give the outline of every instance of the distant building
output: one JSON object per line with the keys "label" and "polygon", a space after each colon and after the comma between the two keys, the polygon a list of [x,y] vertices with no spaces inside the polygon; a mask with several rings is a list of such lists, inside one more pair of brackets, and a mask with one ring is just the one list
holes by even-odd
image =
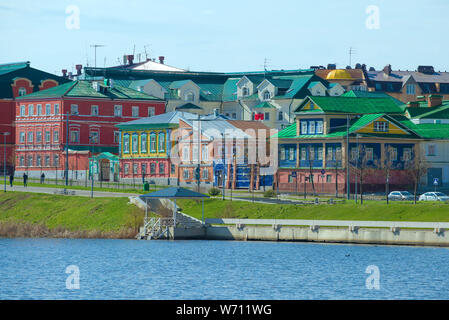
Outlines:
{"label": "distant building", "polygon": [[[165,102],[152,96],[128,88],[117,86],[108,82],[104,83],[77,80],[45,90],[22,96],[16,99],[16,176],[28,172],[30,177],[39,175],[43,172],[50,178],[62,178],[65,170],[66,146],[68,146],[70,179],[87,179],[88,159],[90,153],[108,152],[118,154],[119,140],[119,132],[114,126],[119,123],[160,114],[165,111]],[[111,175],[103,175],[103,179],[107,176],[110,180]]]}
{"label": "distant building", "polygon": [[[6,170],[8,174],[14,171],[15,155],[15,143],[16,139],[15,132],[15,116],[16,104],[15,99],[21,96],[56,86],[64,83],[70,80],[30,67],[30,62],[19,62],[17,63],[0,64],[0,110],[1,114],[0,125],[0,133],[11,133],[6,138]],[[2,149],[0,153],[1,172],[3,172],[3,157],[4,153]],[[4,137],[0,136],[0,143],[4,144]]]}

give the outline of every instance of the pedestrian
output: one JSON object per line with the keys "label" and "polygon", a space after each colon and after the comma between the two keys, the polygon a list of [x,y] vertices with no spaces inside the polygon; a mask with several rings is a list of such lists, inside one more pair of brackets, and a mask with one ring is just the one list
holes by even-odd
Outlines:
{"label": "pedestrian", "polygon": [[42,172],[40,179],[40,183],[43,184],[44,184],[45,176],[44,172],[43,174]]}
{"label": "pedestrian", "polygon": [[11,189],[13,186],[14,175],[15,174],[11,173],[9,178],[10,184]]}
{"label": "pedestrian", "polygon": [[27,184],[28,176],[25,172],[23,175],[23,179],[24,187],[27,187]]}

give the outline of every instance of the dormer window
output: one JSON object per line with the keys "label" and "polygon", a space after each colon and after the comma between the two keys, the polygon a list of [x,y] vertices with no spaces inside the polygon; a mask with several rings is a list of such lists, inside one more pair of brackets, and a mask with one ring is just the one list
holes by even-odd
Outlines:
{"label": "dormer window", "polygon": [[271,98],[271,93],[268,91],[264,91],[263,96],[263,100],[270,100]]}
{"label": "dormer window", "polygon": [[247,87],[243,87],[242,90],[242,96],[244,97],[249,96],[249,89]]}
{"label": "dormer window", "polygon": [[20,87],[18,91],[19,96],[23,96],[27,94],[26,89],[22,87]]}
{"label": "dormer window", "polygon": [[374,131],[377,132],[388,132],[388,122],[380,121],[375,121],[374,124]]}

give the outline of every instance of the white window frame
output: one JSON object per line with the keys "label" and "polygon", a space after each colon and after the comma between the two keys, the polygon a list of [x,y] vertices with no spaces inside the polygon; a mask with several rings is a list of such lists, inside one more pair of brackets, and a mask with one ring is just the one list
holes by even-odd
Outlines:
{"label": "white window frame", "polygon": [[132,117],[137,118],[139,117],[139,106],[132,106]]}
{"label": "white window frame", "polygon": [[25,117],[26,115],[26,107],[25,105],[21,105],[20,108],[20,116]]}
{"label": "white window frame", "polygon": [[91,105],[91,116],[98,116],[99,114],[99,106],[97,105]]}
{"label": "white window frame", "polygon": [[148,110],[148,117],[151,117],[155,115],[155,108],[153,107],[149,107]]}
{"label": "white window frame", "polygon": [[122,105],[114,105],[114,116],[117,117],[122,117]]}
{"label": "white window frame", "polygon": [[79,114],[78,105],[76,104],[72,104],[71,107],[71,115],[77,115]]}

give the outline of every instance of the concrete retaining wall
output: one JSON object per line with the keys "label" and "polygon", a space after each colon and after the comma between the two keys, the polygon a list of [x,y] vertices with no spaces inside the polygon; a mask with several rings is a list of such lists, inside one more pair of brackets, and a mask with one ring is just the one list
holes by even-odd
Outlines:
{"label": "concrete retaining wall", "polygon": [[349,228],[320,228],[313,230],[309,227],[286,227],[244,226],[240,227],[236,226],[209,226],[204,228],[185,229],[177,228],[174,231],[174,239],[192,239],[215,240],[264,241],[301,241],[339,243],[356,243],[360,244],[409,245],[436,246],[449,246],[449,232],[443,230],[437,233],[432,230],[399,229],[393,232],[389,229],[371,228],[360,228],[351,231]]}

